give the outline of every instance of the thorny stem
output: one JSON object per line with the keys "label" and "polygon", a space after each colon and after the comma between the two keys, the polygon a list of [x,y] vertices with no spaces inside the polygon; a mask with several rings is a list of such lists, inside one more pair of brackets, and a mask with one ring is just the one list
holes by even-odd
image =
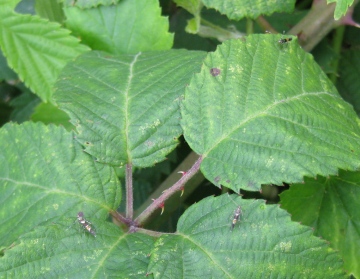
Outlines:
{"label": "thorny stem", "polygon": [[178,191],[179,191],[184,187],[185,183],[189,180],[199,171],[202,160],[202,156],[201,155],[198,159],[190,169],[172,186],[170,188],[163,192],[163,194],[158,198],[143,211],[134,221],[135,223],[139,225],[143,223],[151,214],[163,204],[164,204],[167,199]]}
{"label": "thorny stem", "polygon": [[132,165],[133,164],[129,163],[127,164],[126,165],[126,170],[125,174],[126,184],[126,218],[130,220],[134,219],[133,218],[133,189],[132,170]]}

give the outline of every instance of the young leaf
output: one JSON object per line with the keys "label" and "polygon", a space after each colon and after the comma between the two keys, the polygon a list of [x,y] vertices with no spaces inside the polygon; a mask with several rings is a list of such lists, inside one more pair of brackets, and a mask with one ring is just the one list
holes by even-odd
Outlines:
{"label": "young leaf", "polygon": [[86,147],[85,151],[96,157],[98,161],[118,166],[129,162],[136,166],[147,167],[165,159],[166,155],[177,146],[177,139],[182,132],[179,122],[180,115],[179,104],[185,86],[194,72],[198,71],[206,53],[180,50],[171,50],[113,57],[103,53],[97,52],[88,53],[80,57],[73,63],[68,64],[56,85],[57,91],[54,97],[61,109],[68,113],[78,132],[77,139]]}
{"label": "young leaf", "polygon": [[[39,227],[32,232],[28,233],[20,238],[20,242],[15,244],[11,249],[5,251],[5,256],[0,259],[0,278],[112,278],[145,278],[146,270],[148,265],[149,259],[148,255],[152,246],[154,241],[152,237],[142,234],[122,234],[118,227],[109,223],[104,223],[98,228],[98,232],[96,238],[86,232],[75,229],[67,230],[61,225],[55,223],[45,227]],[[104,233],[99,232],[100,228]]]}
{"label": "young leaf", "polygon": [[354,2],[354,0],[327,0],[328,5],[329,4],[332,3],[336,3],[336,7],[334,13],[334,19],[337,20],[338,20],[347,13],[349,8]]}
{"label": "young leaf", "polygon": [[187,25],[185,29],[188,33],[195,34],[199,31],[200,25],[201,17],[200,13],[203,6],[202,2],[199,0],[175,0],[174,2],[179,6],[183,8],[193,15],[195,17],[187,21]]}
{"label": "young leaf", "polygon": [[78,39],[69,35],[69,31],[60,27],[58,23],[52,23],[37,16],[15,14],[8,6],[1,6],[0,13],[0,46],[7,60],[10,67],[14,69],[27,86],[45,102],[51,100],[52,91],[52,87],[60,71],[69,60],[88,50],[88,48],[79,44]]}
{"label": "young leaf", "polygon": [[[224,195],[218,198],[210,197],[205,199],[189,208],[179,220],[177,235],[162,235],[157,241],[151,254],[148,272],[153,274],[155,278],[265,278],[346,278],[342,268],[342,263],[337,254],[329,248],[325,242],[313,236],[311,229],[291,221],[288,213],[274,205],[266,205],[260,201],[243,200],[239,197]],[[238,221],[231,231],[231,221],[239,204],[242,212]]]}
{"label": "young leaf", "polygon": [[350,105],[341,99],[335,88],[315,62],[310,54],[306,53],[298,46],[295,37],[290,42],[279,36],[265,35],[254,35],[242,40],[228,40],[206,58],[201,72],[194,77],[186,89],[182,110],[182,123],[185,139],[193,150],[204,157],[201,167],[203,174],[216,185],[224,185],[238,192],[240,188],[251,190],[259,190],[261,184],[275,184],[280,185],[284,182],[301,182],[304,176],[328,175],[337,173],[338,168],[354,170],[358,168],[360,163],[360,128],[357,116]]}
{"label": "young leaf", "polygon": [[2,145],[0,152],[1,163],[0,174],[0,185],[2,192],[0,206],[0,245],[8,245],[22,234],[28,231],[39,224],[56,220],[66,214],[76,217],[77,212],[85,211],[91,216],[96,216],[100,218],[105,218],[110,210],[115,210],[121,199],[121,188],[113,168],[94,162],[93,158],[84,152],[78,143],[73,138],[75,134],[66,132],[64,128],[51,125],[47,126],[40,123],[27,123],[20,125],[8,124],[0,129],[0,141]]}
{"label": "young leaf", "polygon": [[295,184],[290,187],[290,190],[286,191],[281,194],[281,201],[282,207],[291,213],[293,220],[299,221],[305,225],[311,226],[315,228],[315,234],[320,236],[329,241],[331,246],[335,249],[339,251],[345,263],[344,267],[348,273],[353,274],[356,278],[360,278],[360,268],[359,264],[360,254],[360,218],[359,214],[360,202],[358,197],[360,196],[360,172],[339,171],[339,176],[332,176],[328,178],[320,177],[316,179],[306,179],[304,184]]}
{"label": "young leaf", "polygon": [[262,15],[269,15],[278,12],[290,13],[294,10],[295,2],[294,0],[278,0],[274,1],[260,0],[229,0],[225,1],[221,0],[203,0],[204,5],[210,8],[213,8],[224,14],[229,18],[235,20],[239,20],[245,17],[255,19]]}
{"label": "young leaf", "polygon": [[168,32],[169,24],[166,18],[161,16],[161,11],[159,5],[158,0],[123,0],[115,6],[101,6],[91,9],[81,9],[77,7],[69,7],[64,9],[67,19],[66,23],[68,28],[81,37],[82,41],[95,50],[102,50],[113,54],[136,53],[140,51],[162,50],[171,49],[173,41],[173,35]]}

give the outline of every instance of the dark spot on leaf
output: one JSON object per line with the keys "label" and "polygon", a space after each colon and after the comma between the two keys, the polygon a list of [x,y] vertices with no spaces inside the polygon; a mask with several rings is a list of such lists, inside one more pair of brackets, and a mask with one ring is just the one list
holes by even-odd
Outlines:
{"label": "dark spot on leaf", "polygon": [[230,180],[226,180],[226,183],[230,183],[231,181]]}
{"label": "dark spot on leaf", "polygon": [[216,76],[217,76],[221,73],[220,69],[216,68],[211,68],[210,70],[210,74],[215,77]]}
{"label": "dark spot on leaf", "polygon": [[214,178],[215,185],[218,186],[219,186],[219,183],[221,179],[218,175],[217,177]]}

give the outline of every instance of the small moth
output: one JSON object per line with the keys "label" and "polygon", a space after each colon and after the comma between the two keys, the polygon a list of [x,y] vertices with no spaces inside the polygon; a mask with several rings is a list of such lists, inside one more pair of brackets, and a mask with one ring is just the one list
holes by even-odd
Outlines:
{"label": "small moth", "polygon": [[84,216],[83,212],[78,212],[77,217],[78,222],[82,225],[85,230],[86,230],[95,237],[96,237],[96,233],[94,229],[92,228],[91,223],[84,218]]}
{"label": "small moth", "polygon": [[231,230],[231,232],[234,228],[239,219],[241,214],[242,214],[241,208],[242,207],[238,206],[234,213],[233,220],[232,218]]}

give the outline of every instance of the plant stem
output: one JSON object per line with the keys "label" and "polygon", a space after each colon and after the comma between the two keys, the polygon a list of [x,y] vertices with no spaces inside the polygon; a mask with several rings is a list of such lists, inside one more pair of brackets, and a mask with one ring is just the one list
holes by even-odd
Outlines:
{"label": "plant stem", "polygon": [[133,164],[129,163],[127,164],[126,165],[125,177],[126,189],[126,218],[132,220],[133,216],[133,189],[132,170],[132,165]]}
{"label": "plant stem", "polygon": [[135,223],[139,225],[144,223],[149,216],[157,209],[162,207],[167,199],[174,194],[182,189],[187,181],[189,180],[199,171],[202,160],[202,156],[201,155],[198,159],[190,169],[172,186],[161,194],[159,198],[155,199],[153,203],[148,206],[134,221]]}
{"label": "plant stem", "polygon": [[254,33],[254,21],[251,19],[247,18],[246,21],[246,34],[249,35]]}
{"label": "plant stem", "polygon": [[334,20],[335,3],[327,4],[325,0],[314,1],[312,7],[309,13],[297,24],[288,32],[288,34],[297,35],[299,43],[303,48],[304,50],[309,51],[313,49],[333,28],[338,26],[342,24],[341,21]]}
{"label": "plant stem", "polygon": [[116,220],[121,223],[127,225],[128,227],[132,225],[132,221],[131,220],[126,218],[119,213],[120,212],[114,211],[110,211],[110,215]]}
{"label": "plant stem", "polygon": [[332,64],[332,68],[334,71],[333,73],[329,74],[329,77],[330,79],[333,83],[335,86],[337,79],[338,75],[337,74],[338,66],[340,58],[340,54],[342,45],[343,38],[345,30],[345,26],[339,26],[335,31],[335,35],[333,39],[333,49],[337,55]]}
{"label": "plant stem", "polygon": [[[186,190],[182,191],[181,194],[171,196],[170,198],[166,200],[166,207],[162,215],[160,216],[155,215],[157,214],[153,214],[142,223],[142,226],[146,226],[147,229],[158,230],[162,223],[168,220],[173,216],[174,212],[179,210],[181,206],[182,201],[189,197],[205,179],[205,178],[201,172],[197,172],[186,184]],[[140,207],[134,210],[134,216],[140,215],[149,205],[153,203],[153,200],[157,198],[166,190],[167,190],[178,181],[181,176],[182,171],[190,169],[198,159],[200,156],[193,152],[190,153],[173,171],[157,188],[152,194],[150,194]]]}
{"label": "plant stem", "polygon": [[247,34],[237,31],[234,27],[233,30],[227,29],[225,29],[210,22],[202,18],[201,19],[201,23],[198,34],[199,36],[211,38],[215,38],[221,42],[225,41],[226,40],[235,38],[240,38],[246,35]]}

